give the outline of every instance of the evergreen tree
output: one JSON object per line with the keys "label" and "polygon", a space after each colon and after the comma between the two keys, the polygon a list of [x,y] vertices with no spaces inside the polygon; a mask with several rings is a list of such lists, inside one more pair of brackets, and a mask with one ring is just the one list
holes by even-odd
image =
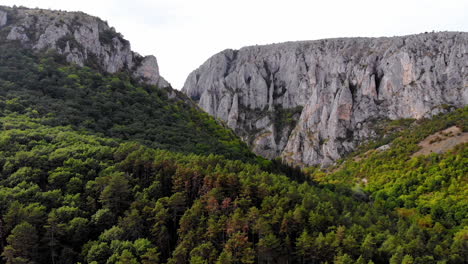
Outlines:
{"label": "evergreen tree", "polygon": [[5,258],[7,264],[34,263],[37,258],[38,240],[38,236],[36,228],[27,222],[23,222],[18,225],[14,227],[11,233],[7,239],[8,244],[4,249],[2,256]]}

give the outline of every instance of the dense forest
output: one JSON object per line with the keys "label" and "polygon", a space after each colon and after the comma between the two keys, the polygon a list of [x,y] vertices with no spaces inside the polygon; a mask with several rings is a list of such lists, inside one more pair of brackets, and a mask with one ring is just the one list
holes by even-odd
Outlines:
{"label": "dense forest", "polygon": [[[33,53],[4,42],[0,47],[0,241],[1,263],[92,263],[96,264],[117,263],[190,263],[194,264],[223,263],[360,263],[420,264],[465,263],[468,258],[468,147],[462,144],[445,153],[414,157],[410,156],[419,149],[417,143],[430,134],[455,125],[467,131],[468,108],[453,110],[430,119],[382,122],[382,138],[365,146],[347,159],[328,169],[307,168],[301,177],[293,170],[256,157],[248,149],[233,133],[196,108],[182,94],[135,82],[128,73],[106,74],[93,67],[78,67],[65,63],[61,57],[52,53]],[[377,148],[388,143],[389,149],[380,152]]]}

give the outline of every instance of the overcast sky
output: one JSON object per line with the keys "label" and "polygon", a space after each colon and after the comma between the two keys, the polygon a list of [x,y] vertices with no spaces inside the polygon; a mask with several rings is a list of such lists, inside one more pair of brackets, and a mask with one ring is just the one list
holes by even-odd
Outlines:
{"label": "overcast sky", "polygon": [[82,11],[102,18],[124,35],[131,42],[133,50],[143,55],[155,55],[158,60],[161,74],[176,88],[180,89],[189,73],[198,67],[212,55],[227,48],[237,49],[244,46],[298,40],[307,40],[338,37],[366,36],[370,37],[404,35],[432,31],[468,31],[468,0],[389,0],[385,1],[373,0],[281,0],[234,0],[230,1],[218,0],[34,0],[0,0],[0,4],[57,9],[72,11]]}

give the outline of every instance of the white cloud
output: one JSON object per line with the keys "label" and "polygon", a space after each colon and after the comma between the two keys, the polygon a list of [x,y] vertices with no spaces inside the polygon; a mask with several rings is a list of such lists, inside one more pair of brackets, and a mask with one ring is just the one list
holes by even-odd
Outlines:
{"label": "white cloud", "polygon": [[325,1],[303,0],[238,0],[234,1],[212,0],[86,0],[75,1],[53,0],[1,0],[0,5],[18,5],[75,11],[80,10],[100,17],[121,32],[132,44],[134,50],[144,55],[153,54],[158,58],[162,75],[172,83],[174,87],[180,89],[188,74],[212,55],[226,48],[239,48],[243,46],[287,41],[316,39],[336,37],[369,36],[369,37],[403,35],[431,31],[468,31],[468,17],[465,13],[468,8],[468,0],[396,0],[392,1],[366,0],[329,0]]}

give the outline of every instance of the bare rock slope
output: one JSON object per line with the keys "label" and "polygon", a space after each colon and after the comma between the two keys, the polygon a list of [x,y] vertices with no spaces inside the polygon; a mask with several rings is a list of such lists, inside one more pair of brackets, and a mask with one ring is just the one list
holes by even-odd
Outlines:
{"label": "bare rock slope", "polygon": [[0,41],[17,41],[27,47],[37,50],[54,50],[66,57],[67,61],[75,63],[81,66],[87,64],[96,64],[106,72],[113,73],[124,70],[129,71],[137,78],[141,78],[145,82],[167,88],[170,84],[160,76],[157,62],[154,56],[143,57],[131,50],[130,43],[105,22],[98,18],[79,12],[70,12],[36,9],[0,6]]}
{"label": "bare rock slope", "polygon": [[215,55],[188,76],[182,91],[198,102],[200,107],[210,114],[224,121],[251,146],[254,152],[268,158],[280,157],[289,163],[302,166],[315,165],[328,165],[352,151],[361,143],[375,136],[374,125],[384,119],[420,118],[437,114],[449,106],[460,107],[468,104],[468,33],[456,32],[444,32],[385,38],[357,38],[331,39],[246,47],[239,50],[227,50]]}

